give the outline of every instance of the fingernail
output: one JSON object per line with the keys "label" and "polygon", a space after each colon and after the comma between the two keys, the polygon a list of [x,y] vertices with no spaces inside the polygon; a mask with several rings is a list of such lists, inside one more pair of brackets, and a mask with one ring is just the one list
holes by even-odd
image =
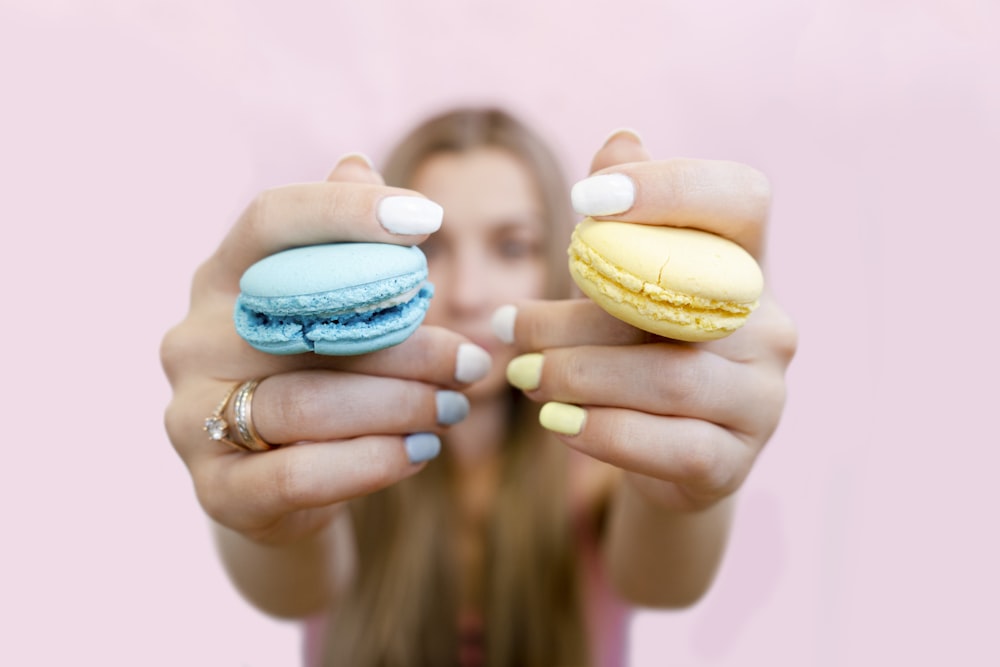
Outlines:
{"label": "fingernail", "polygon": [[606,139],[603,145],[606,146],[618,137],[624,137],[628,136],[632,138],[634,142],[641,145],[643,142],[640,134],[635,129],[627,127],[621,127],[611,132]]}
{"label": "fingernail", "polygon": [[349,161],[361,162],[370,169],[374,170],[375,169],[373,161],[365,154],[360,152],[352,152],[342,155],[336,163],[339,165]]}
{"label": "fingernail", "polygon": [[437,391],[435,398],[436,406],[436,417],[438,425],[453,425],[465,419],[469,412],[470,408],[470,404],[468,398],[463,394],[459,392],[446,390]]}
{"label": "fingernail", "polygon": [[417,433],[409,435],[405,439],[405,447],[408,458],[411,464],[416,464],[433,459],[440,453],[441,446],[441,442],[438,436],[432,433]]}
{"label": "fingernail", "polygon": [[577,435],[581,432],[586,418],[586,412],[583,408],[574,405],[555,402],[549,402],[542,406],[539,415],[539,421],[544,428],[554,432],[570,436]]}
{"label": "fingernail", "polygon": [[504,305],[497,309],[493,314],[491,320],[491,327],[494,334],[499,340],[506,344],[512,344],[515,338],[514,333],[514,329],[517,312],[516,306],[510,305]]}
{"label": "fingernail", "polygon": [[380,201],[377,210],[377,217],[381,225],[389,232],[400,234],[426,234],[434,232],[440,228],[443,217],[443,208],[438,204],[426,198],[413,196],[387,196]]}
{"label": "fingernail", "polygon": [[479,346],[469,343],[462,343],[458,348],[456,361],[455,376],[456,381],[464,383],[470,383],[481,379],[489,373],[492,365],[492,360],[488,352]]}
{"label": "fingernail", "polygon": [[635,187],[631,178],[624,174],[603,174],[587,178],[576,183],[571,190],[571,199],[574,210],[581,215],[596,216],[612,215],[622,213],[628,210],[633,206],[635,198]]}
{"label": "fingernail", "polygon": [[519,356],[510,361],[506,369],[506,376],[509,383],[513,386],[524,391],[532,391],[539,387],[544,358],[542,354],[532,353]]}

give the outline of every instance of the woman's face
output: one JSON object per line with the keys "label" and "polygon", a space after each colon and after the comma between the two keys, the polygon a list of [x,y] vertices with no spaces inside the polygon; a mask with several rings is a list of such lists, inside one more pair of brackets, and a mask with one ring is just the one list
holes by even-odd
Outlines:
{"label": "woman's face", "polygon": [[510,152],[497,148],[479,148],[463,152],[445,152],[431,156],[417,170],[409,186],[444,206],[444,221],[440,230],[421,246],[428,258],[430,278],[436,289],[425,322],[455,330],[490,352],[494,362],[491,374],[467,391],[471,399],[492,395],[505,387],[505,367],[515,353],[510,347],[499,342],[491,332],[490,317],[499,306],[522,300],[541,298],[544,293],[546,272],[545,259],[546,224],[538,188],[527,168]]}

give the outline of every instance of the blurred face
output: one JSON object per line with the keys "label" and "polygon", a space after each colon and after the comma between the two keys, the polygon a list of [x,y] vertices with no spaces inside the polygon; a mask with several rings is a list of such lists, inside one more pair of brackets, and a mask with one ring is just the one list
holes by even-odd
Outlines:
{"label": "blurred face", "polygon": [[490,320],[495,308],[521,300],[542,298],[545,284],[545,224],[541,199],[529,170],[508,151],[492,148],[479,148],[459,153],[440,153],[431,157],[419,167],[410,186],[444,207],[443,227],[421,246],[428,258],[430,277],[436,290],[425,323],[454,329],[491,353],[494,366],[490,375],[472,387],[468,393],[471,399],[492,395],[506,387],[505,367],[515,354],[510,347],[497,341],[490,328]]}

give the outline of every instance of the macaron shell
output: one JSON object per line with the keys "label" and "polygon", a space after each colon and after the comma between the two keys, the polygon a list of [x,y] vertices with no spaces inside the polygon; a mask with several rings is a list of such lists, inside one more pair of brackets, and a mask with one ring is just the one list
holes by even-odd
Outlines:
{"label": "macaron shell", "polygon": [[718,301],[730,301],[738,303],[752,303],[758,299],[763,288],[763,277],[758,265],[751,255],[739,245],[727,239],[701,230],[585,219],[578,226],[575,232],[581,242],[610,265],[616,267],[626,276],[686,295]]}
{"label": "macaron shell", "polygon": [[403,342],[416,331],[424,318],[422,313],[420,319],[404,327],[388,331],[380,335],[369,333],[364,338],[352,340],[351,339],[317,340],[313,343],[313,350],[318,354],[336,356],[343,356],[365,354],[397,345]]}
{"label": "macaron shell", "polygon": [[582,291],[612,315],[646,331],[678,340],[699,341],[718,339],[738,329],[756,306],[763,287],[763,277],[755,260],[738,245],[724,238],[698,230],[615,222],[600,222],[587,219],[580,223],[574,232],[569,252],[571,275]]}
{"label": "macaron shell", "polygon": [[[426,258],[419,248],[377,243],[337,243],[293,248],[265,257],[246,270],[240,281],[240,292],[246,296],[271,298],[288,297],[300,297],[312,294],[332,294],[336,291],[399,278],[403,276],[419,276],[420,281],[427,276]],[[345,305],[356,305],[357,294],[345,293]]]}
{"label": "macaron shell", "polygon": [[[401,343],[420,326],[433,294],[433,286],[427,282],[426,258],[418,248],[372,243],[342,243],[291,249],[263,259],[245,272],[234,312],[235,329],[252,347],[273,354],[295,354],[312,351],[330,355],[349,355],[366,353]],[[372,307],[388,299],[398,299],[402,296],[405,301],[381,308]]]}

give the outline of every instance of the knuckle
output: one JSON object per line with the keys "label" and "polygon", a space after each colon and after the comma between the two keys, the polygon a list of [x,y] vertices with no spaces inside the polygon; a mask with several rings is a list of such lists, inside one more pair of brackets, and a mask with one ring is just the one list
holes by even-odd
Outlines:
{"label": "knuckle", "polygon": [[651,382],[664,403],[669,406],[680,407],[695,405],[717,392],[710,391],[716,381],[712,372],[708,365],[696,363],[695,357],[686,357],[675,362],[658,365],[649,364],[653,377]]}
{"label": "knuckle", "polygon": [[308,481],[307,468],[301,464],[301,457],[297,456],[297,451],[293,448],[286,451],[282,457],[272,457],[273,462],[270,468],[270,485],[275,498],[281,506],[296,509],[302,509],[310,506],[311,486]]}
{"label": "knuckle", "polygon": [[521,307],[518,312],[515,326],[517,331],[515,338],[518,348],[524,350],[538,349],[540,342],[544,340],[549,327],[544,318],[536,316],[534,308]]}
{"label": "knuckle", "polygon": [[682,458],[682,475],[700,486],[714,488],[720,485],[721,477],[721,462],[718,448],[706,439],[698,438],[689,443],[689,445]]}
{"label": "knuckle", "polygon": [[178,325],[167,331],[160,343],[159,354],[161,366],[170,382],[174,383],[184,366],[192,347],[184,325]]}
{"label": "knuckle", "polygon": [[686,485],[710,495],[715,495],[733,490],[739,485],[738,473],[732,464],[731,458],[724,443],[720,441],[716,427],[704,422],[698,422],[698,427],[693,430],[682,445],[677,468]]}
{"label": "knuckle", "polygon": [[790,362],[794,357],[797,351],[799,338],[798,330],[791,318],[784,314],[775,321],[771,335],[780,359],[786,364]]}
{"label": "knuckle", "polygon": [[755,202],[757,206],[765,210],[769,208],[773,194],[771,182],[767,175],[760,171],[751,167],[747,167],[744,180],[748,196]]}
{"label": "knuckle", "polygon": [[591,365],[587,363],[587,355],[572,352],[561,354],[554,352],[545,354],[545,365],[542,372],[543,387],[546,393],[550,395],[554,392],[570,391],[575,396],[581,388],[589,387],[593,382]]}
{"label": "knuckle", "polygon": [[[312,391],[306,386],[303,391],[293,391],[287,390],[273,391],[265,379],[259,388],[254,408],[258,417],[255,426],[259,431],[263,428],[265,432],[285,431],[287,426],[294,426],[301,431],[301,425],[310,423],[311,416],[315,412],[312,406],[315,401],[316,392]],[[311,381],[307,378],[303,378],[299,381],[308,385]]]}
{"label": "knuckle", "polygon": [[179,444],[188,432],[189,428],[187,420],[178,406],[176,400],[172,400],[168,404],[164,414],[164,427],[168,438],[176,450]]}
{"label": "knuckle", "polygon": [[259,192],[249,203],[245,209],[241,217],[242,221],[251,231],[265,226],[270,214],[275,197],[276,189],[270,188]]}
{"label": "knuckle", "polygon": [[389,486],[397,481],[399,477],[397,470],[388,462],[384,456],[378,455],[373,447],[368,453],[364,462],[364,468],[365,472],[363,486],[363,491],[366,493],[374,492]]}
{"label": "knuckle", "polygon": [[210,474],[203,469],[193,469],[191,473],[197,500],[207,516],[219,523],[226,525],[230,514],[226,493],[216,481],[215,476]]}

